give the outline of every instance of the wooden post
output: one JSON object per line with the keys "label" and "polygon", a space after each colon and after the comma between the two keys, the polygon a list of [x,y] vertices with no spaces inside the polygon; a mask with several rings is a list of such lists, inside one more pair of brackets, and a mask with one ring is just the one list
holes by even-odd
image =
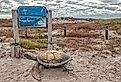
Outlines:
{"label": "wooden post", "polygon": [[64,27],[64,37],[66,37],[66,27]]}
{"label": "wooden post", "polygon": [[14,56],[18,58],[19,56],[20,58],[20,51],[19,48],[20,50],[19,41],[19,36],[18,25],[17,20],[18,16],[17,18],[18,14],[17,16],[17,10],[12,10],[12,16],[13,26],[14,40],[15,43],[14,44],[15,48],[14,46]]}
{"label": "wooden post", "polygon": [[109,33],[108,30],[109,32],[108,28],[109,29],[107,25],[105,28],[105,39],[108,40],[109,40]]}
{"label": "wooden post", "polygon": [[52,10],[48,10],[48,50],[52,50],[53,49],[52,46]]}
{"label": "wooden post", "polygon": [[19,43],[19,36],[18,29],[17,16],[17,10],[12,10],[13,23],[13,27],[14,37],[15,43]]}
{"label": "wooden post", "polygon": [[28,38],[27,29],[26,27],[25,32],[25,38]]}
{"label": "wooden post", "polygon": [[15,40],[13,39],[11,40],[10,41],[11,53],[11,57],[15,57],[15,45],[13,45],[15,42]]}

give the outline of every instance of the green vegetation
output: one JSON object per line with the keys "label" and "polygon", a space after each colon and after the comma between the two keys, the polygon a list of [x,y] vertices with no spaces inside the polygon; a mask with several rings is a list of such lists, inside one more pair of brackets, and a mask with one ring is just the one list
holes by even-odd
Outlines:
{"label": "green vegetation", "polygon": [[43,48],[47,48],[47,40],[43,39],[28,39],[20,38],[20,43],[21,47],[23,47],[27,49],[32,49],[39,48],[37,49]]}
{"label": "green vegetation", "polygon": [[104,24],[108,24],[112,26],[120,27],[121,25],[121,19],[108,19],[106,20],[99,20],[100,23]]}

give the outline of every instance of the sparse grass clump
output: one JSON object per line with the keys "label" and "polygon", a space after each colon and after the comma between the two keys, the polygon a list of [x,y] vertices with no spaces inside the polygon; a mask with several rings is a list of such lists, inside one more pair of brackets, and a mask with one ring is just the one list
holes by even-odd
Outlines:
{"label": "sparse grass clump", "polygon": [[27,49],[32,49],[39,48],[37,49],[43,48],[47,48],[47,40],[41,39],[25,39],[21,38],[20,41],[20,46]]}

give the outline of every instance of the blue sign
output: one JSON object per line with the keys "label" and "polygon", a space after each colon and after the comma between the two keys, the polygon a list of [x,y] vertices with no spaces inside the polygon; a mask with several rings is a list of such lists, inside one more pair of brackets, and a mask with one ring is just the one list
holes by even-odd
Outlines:
{"label": "blue sign", "polygon": [[28,28],[43,27],[47,27],[47,11],[46,7],[42,6],[20,6],[20,8],[19,6],[17,10],[18,14],[18,24],[19,28]]}

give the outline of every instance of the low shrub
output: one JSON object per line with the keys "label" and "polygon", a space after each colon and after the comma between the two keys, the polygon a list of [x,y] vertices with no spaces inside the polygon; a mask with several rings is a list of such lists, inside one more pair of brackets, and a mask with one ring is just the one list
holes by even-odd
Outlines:
{"label": "low shrub", "polygon": [[20,46],[25,48],[28,49],[32,49],[39,48],[37,49],[43,48],[47,48],[47,40],[37,39],[28,39],[20,38]]}

